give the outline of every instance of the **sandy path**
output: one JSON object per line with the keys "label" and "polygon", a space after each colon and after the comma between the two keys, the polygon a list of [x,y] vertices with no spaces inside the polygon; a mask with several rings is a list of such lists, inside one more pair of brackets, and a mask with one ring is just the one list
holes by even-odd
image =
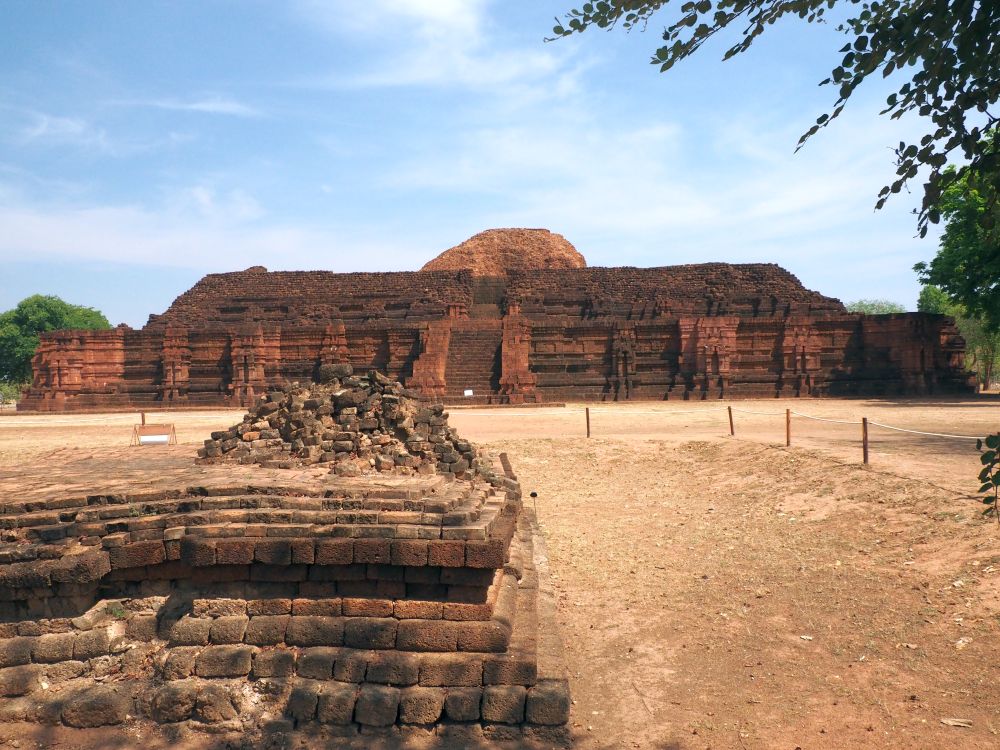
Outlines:
{"label": "sandy path", "polygon": [[[975,505],[922,482],[894,480],[856,467],[843,467],[816,453],[721,440],[682,442],[604,439],[495,442],[510,453],[526,490],[536,489],[560,596],[560,615],[572,662],[575,730],[580,747],[774,748],[917,747],[994,748],[1000,744],[1000,687],[992,642],[1000,633],[997,608],[1000,579],[1000,533],[977,518]],[[941,718],[971,719],[971,730],[944,726]]]}

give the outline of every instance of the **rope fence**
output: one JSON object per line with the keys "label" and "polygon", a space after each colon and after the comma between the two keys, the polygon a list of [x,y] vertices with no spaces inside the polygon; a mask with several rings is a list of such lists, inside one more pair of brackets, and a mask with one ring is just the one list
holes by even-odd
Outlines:
{"label": "rope fence", "polygon": [[[875,427],[892,431],[928,437],[953,440],[981,440],[980,436],[964,435],[923,431],[878,422],[865,417],[858,419],[837,419],[807,414],[790,409],[782,411],[762,411],[726,406],[730,435],[736,437],[736,426],[734,414],[746,414],[758,416],[785,417],[785,445],[791,447],[793,417],[824,423],[856,426],[860,428],[860,436],[864,464],[868,465],[870,461],[870,428]],[[637,414],[673,415],[678,414],[697,414],[705,416],[719,414],[721,410],[708,408],[693,410],[663,411],[649,410],[619,410],[611,408],[595,408],[585,407],[586,435],[589,439],[592,433],[590,416],[592,410],[595,414],[608,413],[615,413],[622,416]]]}

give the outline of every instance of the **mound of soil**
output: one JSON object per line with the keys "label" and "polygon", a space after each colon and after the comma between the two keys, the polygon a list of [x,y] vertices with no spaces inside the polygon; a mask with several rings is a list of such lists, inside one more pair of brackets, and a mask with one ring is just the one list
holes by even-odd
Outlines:
{"label": "mound of soil", "polygon": [[565,237],[545,229],[508,228],[488,230],[475,235],[464,242],[447,250],[422,267],[421,271],[470,270],[477,276],[503,277],[511,270],[550,269],[568,269],[585,268],[587,264],[585,259]]}

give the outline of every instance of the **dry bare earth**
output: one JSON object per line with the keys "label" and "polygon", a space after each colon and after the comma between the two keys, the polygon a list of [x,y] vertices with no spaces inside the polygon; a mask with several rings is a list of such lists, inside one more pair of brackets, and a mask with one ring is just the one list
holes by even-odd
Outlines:
{"label": "dry bare earth", "polygon": [[[1000,674],[994,645],[1000,635],[1000,534],[971,500],[977,461],[969,443],[879,432],[870,471],[860,467],[856,427],[794,421],[794,448],[783,448],[783,402],[737,403],[737,407],[779,413],[779,417],[738,415],[738,440],[732,440],[720,404],[638,405],[592,414],[596,437],[584,440],[582,414],[571,409],[509,412],[453,411],[452,421],[464,435],[509,453],[526,491],[536,490],[560,599],[560,617],[572,672],[574,736],[581,748],[995,748],[1000,746]],[[0,490],[7,496],[107,484],[122,488],[198,480],[189,455],[196,439],[235,420],[235,413],[176,415],[181,448],[126,449],[132,417],[123,416],[0,418]],[[860,415],[925,430],[982,434],[997,427],[995,403],[820,402],[794,403],[801,412],[846,419]],[[947,726],[941,719],[966,719],[972,727]]]}

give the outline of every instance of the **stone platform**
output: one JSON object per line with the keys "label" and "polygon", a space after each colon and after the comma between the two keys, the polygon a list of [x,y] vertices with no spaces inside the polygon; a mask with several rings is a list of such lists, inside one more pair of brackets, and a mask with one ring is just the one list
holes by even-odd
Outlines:
{"label": "stone platform", "polygon": [[0,721],[23,721],[79,727],[116,725],[126,721],[155,722],[171,729],[256,735],[300,732],[367,742],[367,735],[564,740],[570,701],[542,545],[531,511],[521,508],[520,491],[512,477],[407,476],[393,484],[379,478],[329,478],[325,487],[277,485],[218,486],[7,503],[0,505],[0,696]]}

